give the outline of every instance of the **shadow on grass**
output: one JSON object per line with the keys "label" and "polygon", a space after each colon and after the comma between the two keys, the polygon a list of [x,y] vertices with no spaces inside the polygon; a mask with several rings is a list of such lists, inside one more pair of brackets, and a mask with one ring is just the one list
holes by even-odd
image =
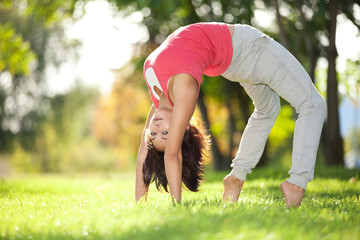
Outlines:
{"label": "shadow on grass", "polygon": [[343,167],[324,167],[315,170],[315,177],[322,178],[333,178],[341,180],[348,180],[353,177],[354,177],[359,180],[360,176],[360,169],[346,169]]}
{"label": "shadow on grass", "polygon": [[[339,166],[340,167],[317,167],[315,170],[315,174],[314,178],[335,178],[341,180],[348,180],[353,177],[360,180],[360,169],[353,169],[349,170]],[[272,179],[285,180],[289,177],[288,173],[289,169],[282,168],[277,166],[276,167],[268,166],[266,167],[254,168],[252,173],[247,175],[247,180],[254,180],[260,178],[267,178]],[[215,171],[210,167],[206,167],[205,180],[207,182],[222,182],[223,178],[231,171]]]}
{"label": "shadow on grass", "polygon": [[[271,168],[273,167],[262,167],[260,168],[255,168],[252,173],[247,175],[247,180],[254,180],[259,178],[280,179],[284,179],[284,180],[289,177],[286,169],[277,167]],[[229,171],[215,171],[212,169],[208,167],[207,169],[206,167],[205,180],[207,182],[222,182],[223,179],[226,175],[230,173],[230,169]]]}
{"label": "shadow on grass", "polygon": [[341,190],[340,192],[336,191],[329,191],[326,189],[325,189],[320,192],[318,191],[307,191],[306,194],[308,196],[323,198],[326,199],[324,198],[331,199],[329,198],[336,199],[341,199],[355,197],[359,197],[360,195],[360,194],[359,190],[355,189],[349,189]]}

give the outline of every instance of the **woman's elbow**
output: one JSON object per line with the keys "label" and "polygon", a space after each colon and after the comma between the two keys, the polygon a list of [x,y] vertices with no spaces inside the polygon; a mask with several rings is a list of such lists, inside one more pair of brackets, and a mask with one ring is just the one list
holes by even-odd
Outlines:
{"label": "woman's elbow", "polygon": [[164,159],[165,163],[165,164],[170,163],[179,163],[180,161],[180,159],[178,153],[174,152],[169,152],[165,151]]}

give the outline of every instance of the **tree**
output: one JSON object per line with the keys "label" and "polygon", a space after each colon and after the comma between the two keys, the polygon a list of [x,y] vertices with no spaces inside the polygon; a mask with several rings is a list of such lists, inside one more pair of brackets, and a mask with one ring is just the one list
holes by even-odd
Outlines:
{"label": "tree", "polygon": [[[77,44],[72,42],[67,42],[63,37],[63,21],[67,18],[71,17],[76,1],[63,1],[59,0],[51,1],[44,0],[32,1],[23,1],[19,0],[11,1],[6,0],[0,2],[0,82],[5,82],[6,84],[0,86],[0,151],[9,151],[16,134],[22,131],[32,131],[37,123],[35,119],[26,119],[27,123],[23,123],[25,115],[31,112],[41,114],[45,114],[47,103],[47,90],[45,72],[46,66],[51,64],[58,66],[68,56],[63,53],[69,53],[68,49],[72,48]],[[37,108],[43,111],[32,111]]]}
{"label": "tree", "polygon": [[[328,1],[273,0],[264,2],[276,9],[276,14],[277,22],[280,34],[280,42],[299,59],[306,59],[302,61],[314,82],[316,82],[315,75],[315,70],[319,57],[323,56],[328,60],[327,87],[328,119],[324,126],[323,137],[322,139],[326,165],[339,165],[343,164],[343,142],[340,134],[340,130],[338,106],[339,101],[338,96],[338,82],[336,68],[337,51],[335,42],[337,22],[335,22],[340,11],[360,29],[359,23],[353,14],[355,6],[360,6],[354,1],[344,1],[330,0]],[[281,6],[291,10],[291,14],[285,18],[280,14]],[[288,38],[297,39],[302,39],[302,44],[296,41],[296,45],[289,44]],[[299,46],[304,48],[303,55],[299,55]],[[324,42],[320,38],[324,36],[328,39]]]}
{"label": "tree", "polygon": [[329,45],[327,48],[328,65],[327,90],[328,112],[328,120],[325,126],[325,139],[324,152],[327,165],[343,165],[344,161],[344,157],[343,142],[340,132],[339,116],[338,107],[339,100],[338,99],[338,84],[336,68],[336,64],[337,50],[335,42],[336,32],[336,22],[338,11],[338,0],[329,0],[328,11],[330,15],[328,23],[329,41]]}
{"label": "tree", "polygon": [[[83,151],[82,147],[85,141],[91,134],[91,125],[93,120],[92,116],[98,93],[96,89],[89,88],[80,84],[75,87],[68,92],[63,94],[59,94],[48,98],[49,109],[45,113],[41,114],[37,113],[38,109],[33,110],[24,116],[23,123],[36,121],[38,123],[27,131],[21,131],[15,135],[15,148],[13,152],[13,161],[18,162],[14,165],[19,165],[24,162],[16,156],[22,152],[26,153],[19,156],[27,156],[28,165],[32,165],[34,170],[42,172],[58,172],[65,171],[70,168],[74,168],[82,162],[86,162],[79,152]],[[96,149],[88,149],[87,152],[96,152]],[[87,156],[88,164],[90,164],[91,157]],[[103,155],[101,161],[107,161]],[[82,165],[83,169],[89,168]],[[96,145],[91,147],[97,147]]]}

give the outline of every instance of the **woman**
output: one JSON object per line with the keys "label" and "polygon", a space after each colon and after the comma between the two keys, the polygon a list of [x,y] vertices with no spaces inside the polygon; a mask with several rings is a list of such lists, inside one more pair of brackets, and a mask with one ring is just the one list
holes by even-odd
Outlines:
{"label": "woman", "polygon": [[[313,178],[317,151],[323,123],[326,116],[326,103],[316,89],[307,73],[296,59],[284,48],[272,39],[256,29],[246,25],[229,25],[222,23],[198,23],[180,28],[170,35],[146,60],[144,66],[144,76],[148,85],[153,103],[149,113],[145,129],[150,127],[151,141],[155,149],[164,152],[164,165],[166,177],[173,200],[181,202],[182,170],[183,155],[181,150],[184,134],[194,111],[202,79],[201,75],[216,76],[221,75],[231,81],[239,82],[253,101],[255,109],[246,126],[236,156],[233,160],[231,173],[224,178],[224,200],[237,201],[247,174],[255,167],[260,158],[270,131],[280,110],[280,103],[279,96],[288,101],[298,114],[295,127],[293,144],[292,165],[289,173],[291,177],[281,184],[281,189],[286,201],[287,207],[300,205],[308,182]],[[143,165],[148,153],[144,133],[138,156],[136,174],[136,201],[147,195],[148,185],[144,183]]]}

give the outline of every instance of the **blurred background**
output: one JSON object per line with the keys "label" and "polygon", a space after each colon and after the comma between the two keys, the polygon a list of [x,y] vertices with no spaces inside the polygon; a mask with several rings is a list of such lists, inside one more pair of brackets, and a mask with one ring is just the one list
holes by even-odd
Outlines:
{"label": "blurred background", "polygon": [[[360,167],[360,104],[360,6],[358,0],[181,0],[137,0],[80,1],[72,0],[0,0],[0,176],[28,173],[56,173],[133,171],[142,130],[151,102],[142,73],[144,59],[173,31],[183,25],[201,21],[213,21],[249,24],[263,31],[281,43],[302,63],[328,104],[328,118],[325,124],[319,149],[317,167],[337,166],[351,168]],[[227,170],[236,151],[246,123],[253,110],[252,103],[239,84],[216,77],[205,77],[202,86],[195,115],[203,120],[211,131],[213,144],[206,162],[216,170]],[[283,100],[281,113],[271,133],[259,166],[273,166],[289,168],[291,163],[292,136],[297,113]]]}

